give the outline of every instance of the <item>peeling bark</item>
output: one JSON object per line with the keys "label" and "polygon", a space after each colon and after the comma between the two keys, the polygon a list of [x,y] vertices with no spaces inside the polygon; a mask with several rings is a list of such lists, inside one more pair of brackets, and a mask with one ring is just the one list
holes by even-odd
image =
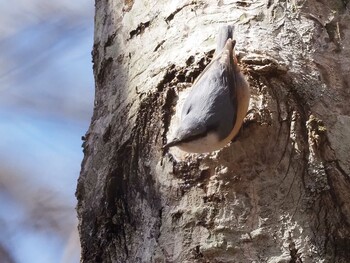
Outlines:
{"label": "peeling bark", "polygon": [[[82,262],[347,262],[350,257],[350,157],[350,95],[349,91],[350,49],[350,5],[348,1],[333,0],[287,1],[164,1],[101,1],[96,1],[95,34],[93,57],[96,88],[94,114],[83,144],[85,154],[77,189],[79,225],[82,248]],[[252,89],[251,102],[244,126],[238,137],[225,148],[211,154],[185,154],[175,149],[165,152],[161,148],[177,121],[177,109],[194,80],[211,60],[215,46],[215,37],[219,27],[225,23],[235,24],[236,47],[239,61]]]}

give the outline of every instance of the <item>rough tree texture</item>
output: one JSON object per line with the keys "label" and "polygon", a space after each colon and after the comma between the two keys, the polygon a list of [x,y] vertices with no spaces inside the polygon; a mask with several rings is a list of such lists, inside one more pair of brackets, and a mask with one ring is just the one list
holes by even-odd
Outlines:
{"label": "rough tree texture", "polygon": [[[93,56],[96,91],[94,114],[83,145],[85,155],[78,184],[77,192],[83,262],[349,262],[350,256],[350,102],[350,5],[348,0],[271,0],[235,1],[225,0],[181,1],[97,0]],[[193,80],[211,59],[215,45],[215,37],[220,26],[227,23],[236,25],[237,55],[252,88],[250,110],[240,135],[227,147],[212,154],[175,157],[176,149],[166,153],[161,148],[172,128],[178,97],[189,89]]]}

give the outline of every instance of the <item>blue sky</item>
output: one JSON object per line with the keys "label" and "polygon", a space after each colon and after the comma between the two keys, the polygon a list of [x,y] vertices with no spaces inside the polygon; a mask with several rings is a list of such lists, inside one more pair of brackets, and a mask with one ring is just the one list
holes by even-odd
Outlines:
{"label": "blue sky", "polygon": [[0,0],[0,75],[0,223],[2,230],[0,236],[0,246],[6,249],[13,262],[62,263],[68,240],[75,228],[75,208],[76,200],[74,194],[82,160],[81,137],[86,132],[92,115],[94,87],[91,59],[91,53],[93,37],[93,23],[94,1],[72,1],[64,0],[55,2],[40,0],[27,1],[23,0],[6,1]]}

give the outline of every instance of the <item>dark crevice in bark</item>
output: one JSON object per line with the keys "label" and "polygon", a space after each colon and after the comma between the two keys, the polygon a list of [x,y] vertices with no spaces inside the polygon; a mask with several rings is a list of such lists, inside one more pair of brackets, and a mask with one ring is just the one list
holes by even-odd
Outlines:
{"label": "dark crevice in bark", "polygon": [[293,241],[289,244],[289,248],[291,260],[290,259],[289,263],[303,263],[302,259],[301,258],[301,253],[299,253],[298,249],[296,247],[294,242]]}
{"label": "dark crevice in bark", "polygon": [[193,250],[193,259],[200,259],[204,257],[200,249],[200,247],[198,244]]}
{"label": "dark crevice in bark", "polygon": [[97,71],[97,65],[100,60],[100,56],[98,48],[100,44],[100,42],[95,42],[97,43],[94,43],[92,51],[91,50],[92,60],[94,73],[96,76],[98,72]]}
{"label": "dark crevice in bark", "polygon": [[177,13],[178,13],[183,9],[188,6],[196,4],[196,1],[192,1],[192,2],[186,4],[178,8],[167,17],[166,17],[165,21],[167,22],[165,23],[169,23],[172,19],[173,21],[173,19]]}
{"label": "dark crevice in bark", "polygon": [[165,42],[165,40],[163,40],[159,43],[158,43],[154,50],[155,53]]}
{"label": "dark crevice in bark", "polygon": [[130,30],[129,36],[129,40],[133,38],[133,37],[144,33],[145,29],[150,26],[150,22],[152,21],[147,21],[145,22],[141,22],[137,27],[137,28],[131,31]]}
{"label": "dark crevice in bark", "polygon": [[237,1],[236,4],[237,6],[242,7],[250,7],[252,3],[247,1]]}
{"label": "dark crevice in bark", "polygon": [[107,47],[112,46],[114,43],[116,37],[117,31],[114,32],[110,35],[108,36],[107,40],[104,45],[104,51],[106,54],[106,51]]}
{"label": "dark crevice in bark", "polygon": [[109,141],[110,141],[111,137],[111,133],[112,129],[111,125],[109,124],[106,129],[102,137],[103,137],[103,142],[106,143]]}
{"label": "dark crevice in bark", "polygon": [[[110,242],[114,240],[114,237],[117,237],[119,241],[119,245],[123,248],[126,256],[128,257],[127,239],[125,229],[126,224],[132,224],[127,199],[129,188],[129,184],[127,180],[123,176],[123,167],[116,167],[115,170],[110,172],[107,178],[106,188],[105,193],[105,200],[106,207],[105,218],[106,240],[107,244],[102,244],[101,245],[101,249]],[[120,153],[125,154],[125,148],[121,147]]]}
{"label": "dark crevice in bark", "polygon": [[104,83],[106,83],[107,82],[109,77],[110,77],[110,73],[112,69],[113,61],[114,61],[112,57],[110,57],[106,59],[103,59],[100,67],[96,75],[96,81],[100,88],[104,87]]}

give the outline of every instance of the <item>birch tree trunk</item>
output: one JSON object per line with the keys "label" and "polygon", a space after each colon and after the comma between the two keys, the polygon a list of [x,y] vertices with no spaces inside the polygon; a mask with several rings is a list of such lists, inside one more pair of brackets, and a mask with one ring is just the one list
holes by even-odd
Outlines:
{"label": "birch tree trunk", "polygon": [[[96,0],[95,33],[93,56],[96,91],[94,112],[89,130],[84,138],[84,158],[77,189],[79,225],[82,249],[82,262],[320,262],[349,262],[350,258],[350,76],[350,5],[348,0],[267,0],[241,1],[219,0],[187,1]],[[177,110],[192,82],[210,61],[215,47],[215,38],[219,28],[225,24],[235,24],[236,50],[240,64],[251,86],[250,110],[239,136],[227,147],[211,154],[199,154],[186,155],[175,149],[164,153],[162,147],[176,122]]]}

